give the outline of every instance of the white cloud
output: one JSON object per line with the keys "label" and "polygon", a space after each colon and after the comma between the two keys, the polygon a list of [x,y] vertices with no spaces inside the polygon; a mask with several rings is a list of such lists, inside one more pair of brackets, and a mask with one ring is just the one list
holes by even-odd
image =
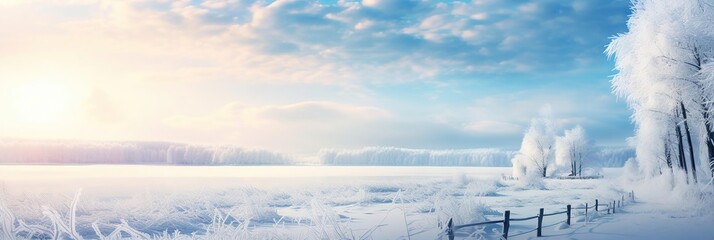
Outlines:
{"label": "white cloud", "polygon": [[376,107],[362,106],[357,106],[333,102],[317,101],[310,101],[278,106],[267,106],[248,110],[252,115],[259,119],[272,120],[282,122],[289,122],[310,121],[319,122],[323,125],[325,122],[338,121],[371,120],[376,120],[388,118],[392,115],[384,110]]}
{"label": "white cloud", "polygon": [[171,116],[165,119],[164,123],[172,127],[196,129],[201,131],[230,129],[245,123],[245,110],[251,108],[239,103],[230,103],[207,115],[199,116],[191,116],[183,115]]}
{"label": "white cloud", "polygon": [[262,125],[263,126],[273,127],[277,126],[284,127],[291,127],[291,125],[301,125],[308,124],[317,127],[328,127],[332,125],[351,124],[358,124],[363,121],[369,121],[382,120],[390,118],[391,114],[385,110],[376,107],[351,105],[334,102],[320,101],[307,101],[284,105],[250,106],[239,103],[230,103],[222,107],[213,113],[203,116],[187,116],[183,115],[168,117],[165,122],[172,126],[205,129],[214,129],[235,128],[243,125],[256,126]]}
{"label": "white cloud", "polygon": [[367,29],[371,27],[375,24],[374,21],[370,20],[364,20],[359,22],[355,25],[355,29],[358,30],[362,30]]}
{"label": "white cloud", "polygon": [[208,7],[206,8],[219,9],[228,7],[231,5],[237,4],[239,2],[236,0],[207,0],[202,3],[201,2],[201,6]]}
{"label": "white cloud", "polygon": [[484,20],[488,19],[489,15],[487,13],[483,13],[481,12],[479,13],[475,13],[470,16],[472,18],[470,19],[479,20]]}
{"label": "white cloud", "polygon": [[409,10],[417,4],[417,1],[409,0],[363,0],[362,3],[364,6],[381,10],[387,12],[402,11]]}
{"label": "white cloud", "polygon": [[540,8],[541,7],[537,4],[539,3],[535,3],[531,2],[533,3],[528,3],[520,5],[518,8],[518,10],[524,13],[533,13],[537,12]]}

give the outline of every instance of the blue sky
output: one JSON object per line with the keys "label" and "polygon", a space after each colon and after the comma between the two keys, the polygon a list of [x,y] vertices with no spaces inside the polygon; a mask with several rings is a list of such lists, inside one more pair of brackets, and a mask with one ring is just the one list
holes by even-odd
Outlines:
{"label": "blue sky", "polygon": [[[610,94],[609,77],[614,64],[602,53],[611,36],[625,31],[630,1],[513,1],[491,0],[461,1],[275,1],[201,0],[182,1],[140,0],[108,2],[88,0],[44,1],[10,1],[0,4],[0,28],[4,37],[0,42],[0,73],[2,137],[9,138],[38,138],[167,141],[232,144],[308,154],[322,148],[355,148],[367,146],[390,146],[433,149],[491,147],[517,148],[530,120],[547,104],[564,129],[579,124],[601,145],[623,145],[633,130],[625,104]],[[21,106],[34,106],[31,111]]]}

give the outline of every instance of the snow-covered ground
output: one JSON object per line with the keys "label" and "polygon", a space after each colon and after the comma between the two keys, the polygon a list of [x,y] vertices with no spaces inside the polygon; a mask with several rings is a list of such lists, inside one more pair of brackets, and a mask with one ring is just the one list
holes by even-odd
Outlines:
{"label": "snow-covered ground", "polygon": [[[513,219],[535,215],[542,206],[546,212],[561,211],[568,203],[574,206],[599,199],[604,202],[619,198],[625,190],[617,179],[622,169],[604,169],[605,179],[581,180],[563,180],[547,179],[540,185],[526,187],[515,181],[503,181],[500,176],[511,173],[511,168],[434,167],[243,166],[239,167],[219,167],[102,165],[83,166],[0,166],[1,194],[0,219],[3,233],[14,232],[12,237],[28,235],[19,228],[26,225],[38,232],[52,232],[54,223],[62,232],[62,225],[67,225],[65,235],[73,234],[72,225],[86,239],[98,239],[97,231],[106,236],[118,228],[124,230],[123,237],[171,236],[213,239],[435,239],[442,230],[437,226],[452,217],[456,224],[501,218],[504,210],[511,210]],[[616,214],[597,217],[585,224],[577,213],[570,228],[559,230],[552,226],[543,230],[544,236],[556,239],[568,238],[577,239],[669,239],[680,236],[714,236],[714,217],[710,214],[698,214],[694,211],[658,206],[663,203],[637,201]],[[500,225],[491,225],[482,230],[474,229],[456,232],[460,239],[477,230],[490,239],[501,229]],[[533,220],[511,224],[511,235],[531,229],[537,223]],[[545,217],[545,225],[561,222],[564,215]],[[72,221],[72,201],[81,188],[76,204],[76,220]],[[534,238],[536,233],[529,233],[512,239]]]}
{"label": "snow-covered ground", "polygon": [[[595,239],[599,240],[620,239],[644,240],[657,239],[712,239],[714,232],[714,217],[710,214],[698,214],[687,211],[684,213],[675,211],[666,206],[653,203],[639,203],[628,205],[624,210],[613,215],[608,215],[602,216],[590,223],[586,224],[576,224],[569,230],[560,232],[554,231],[546,231],[544,234],[545,239]],[[668,210],[657,210],[663,208]]]}

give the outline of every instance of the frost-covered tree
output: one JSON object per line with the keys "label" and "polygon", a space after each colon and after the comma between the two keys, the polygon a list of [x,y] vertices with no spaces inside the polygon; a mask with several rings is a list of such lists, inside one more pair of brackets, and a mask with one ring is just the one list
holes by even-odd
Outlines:
{"label": "frost-covered tree", "polygon": [[712,128],[712,102],[714,95],[710,73],[714,72],[711,62],[714,52],[714,0],[684,0],[674,1],[638,0],[633,2],[633,13],[628,22],[628,32],[615,37],[605,51],[615,59],[617,73],[612,80],[614,91],[617,95],[625,98],[633,111],[633,119],[637,126],[636,139],[637,160],[641,173],[650,176],[661,174],[666,169],[683,173],[697,182],[697,165],[707,166],[707,175],[714,175],[714,128]]}
{"label": "frost-covered tree", "polygon": [[575,128],[565,131],[563,136],[556,137],[555,142],[555,164],[560,168],[570,170],[570,176],[582,176],[582,168],[585,161],[592,150],[592,143],[588,139],[583,128],[580,126],[576,126]]}
{"label": "frost-covered tree", "polygon": [[548,110],[544,110],[541,117],[533,119],[529,128],[524,136],[519,153],[513,158],[513,175],[516,177],[521,177],[525,174],[538,174],[539,176],[546,177],[548,168],[553,163],[554,149],[554,122],[549,116]]}

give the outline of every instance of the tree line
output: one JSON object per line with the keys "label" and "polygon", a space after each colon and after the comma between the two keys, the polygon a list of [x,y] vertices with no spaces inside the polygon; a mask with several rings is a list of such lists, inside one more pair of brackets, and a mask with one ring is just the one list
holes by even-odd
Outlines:
{"label": "tree line", "polygon": [[697,183],[701,177],[708,179],[714,176],[714,129],[712,125],[712,113],[714,105],[714,0],[686,0],[670,1],[640,0],[633,3],[633,12],[627,23],[628,31],[613,38],[606,50],[607,55],[614,58],[616,74],[612,78],[613,92],[626,100],[633,113],[632,118],[636,125],[635,139],[638,164],[643,175],[647,177],[665,174],[684,176],[687,183]]}

